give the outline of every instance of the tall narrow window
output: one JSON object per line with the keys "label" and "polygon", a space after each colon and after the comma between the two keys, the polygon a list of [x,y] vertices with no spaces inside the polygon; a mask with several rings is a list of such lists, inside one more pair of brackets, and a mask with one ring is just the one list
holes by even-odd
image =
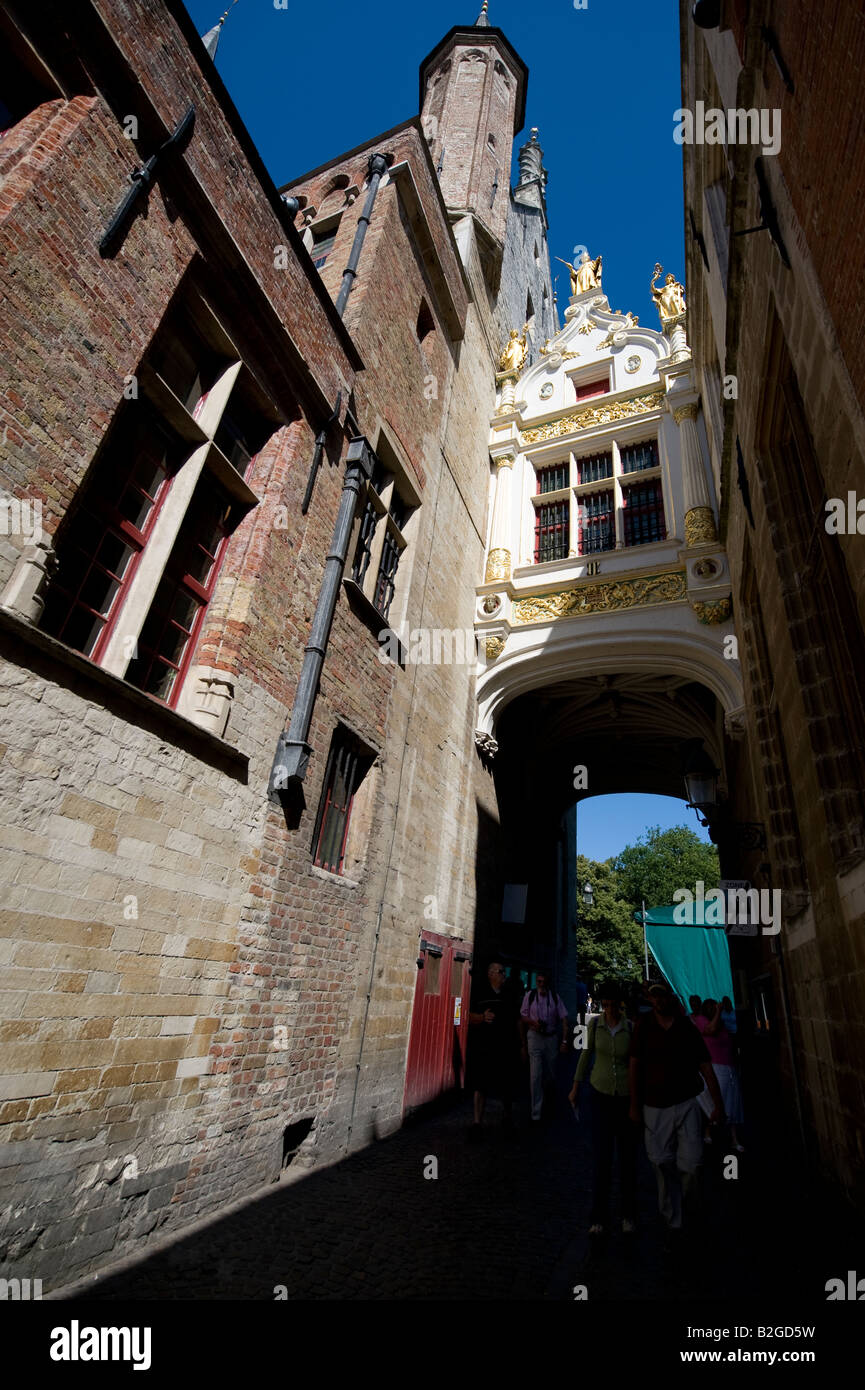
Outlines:
{"label": "tall narrow window", "polygon": [[578,555],[584,555],[598,553],[615,549],[615,517],[613,492],[608,490],[581,496],[579,500]]}
{"label": "tall narrow window", "polygon": [[236,521],[234,503],[209,477],[198,484],[137,643],[137,652],[127,669],[126,678],[134,685],[168,703],[183,677],[196,642],[207,605],[212,597],[225,544]]}
{"label": "tall narrow window", "polygon": [[567,557],[569,549],[570,511],[569,501],[541,504],[536,508],[535,527],[535,563],[546,563]]}
{"label": "tall narrow window", "polygon": [[312,245],[310,251],[314,264],[320,271],[324,266],[335,244],[340,219],[330,220],[324,225],[312,227]]}
{"label": "tall narrow window", "polygon": [[664,540],[666,535],[661,484],[658,479],[642,483],[622,488],[624,516],[624,544],[629,547]]}
{"label": "tall narrow window", "polygon": [[181,456],[181,442],[172,436],[143,403],[125,407],[111,432],[93,474],[60,531],[55,548],[57,570],[48,591],[41,625],[44,630],[95,661],[99,660],[160,509]]}
{"label": "tall narrow window", "polygon": [[111,672],[176,708],[231,532],[257,499],[244,481],[256,453],[276,428],[275,412],[202,295],[189,289],[170,312],[137,372],[141,397],[123,403],[85,482],[60,527],[56,543],[57,568],[48,585],[41,625],[45,630]]}
{"label": "tall narrow window", "polygon": [[[414,508],[414,502],[406,500],[407,485],[397,462],[393,460],[393,469],[388,469],[377,456],[370,481],[367,485],[352,567],[352,580],[363,589],[367,598],[384,619],[388,619],[396,588],[397,571],[407,545],[404,530]],[[384,450],[388,447],[381,439],[379,446]]]}
{"label": "tall narrow window", "polygon": [[354,798],[374,759],[372,753],[349,731],[339,726],[333,735],[313,838],[313,860],[316,866],[339,875],[343,874],[347,836]]}

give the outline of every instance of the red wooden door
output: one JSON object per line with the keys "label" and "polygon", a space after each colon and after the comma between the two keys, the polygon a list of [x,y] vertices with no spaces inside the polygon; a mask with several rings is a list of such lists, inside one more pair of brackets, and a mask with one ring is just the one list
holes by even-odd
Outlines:
{"label": "red wooden door", "polygon": [[468,1000],[465,991],[467,982],[468,954],[465,943],[429,931],[424,933],[421,948],[422,968],[418,968],[409,1042],[404,1103],[404,1109],[409,1110],[433,1100],[442,1092],[464,1084]]}

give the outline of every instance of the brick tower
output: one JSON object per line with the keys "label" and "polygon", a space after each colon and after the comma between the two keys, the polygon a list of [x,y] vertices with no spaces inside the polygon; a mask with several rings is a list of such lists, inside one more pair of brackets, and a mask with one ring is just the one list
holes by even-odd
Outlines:
{"label": "brick tower", "polygon": [[420,65],[422,123],[437,167],[445,203],[455,223],[468,215],[473,220],[488,280],[497,286],[508,218],[513,138],[524,125],[528,70],[500,29],[489,25],[486,0],[475,26],[453,28]]}

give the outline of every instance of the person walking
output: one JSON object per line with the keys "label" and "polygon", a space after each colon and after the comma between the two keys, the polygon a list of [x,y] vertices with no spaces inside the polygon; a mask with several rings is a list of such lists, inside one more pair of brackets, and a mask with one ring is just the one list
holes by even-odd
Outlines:
{"label": "person walking", "polygon": [[503,1127],[510,1128],[512,1121],[512,1104],[519,1053],[520,1032],[518,999],[505,986],[505,966],[499,961],[492,961],[488,968],[486,979],[473,982],[469,1018],[472,1034],[469,1064],[474,1085],[474,1120],[470,1133],[473,1139],[481,1136],[487,1096],[497,1096],[503,1101]]}
{"label": "person walking", "polygon": [[[707,1048],[718,1083],[733,1145],[738,1153],[745,1152],[736,1129],[744,1123],[743,1107],[735,1054],[735,1040],[724,1022],[722,1004],[712,999],[706,999],[702,1005],[702,1013],[692,1020],[702,1035]],[[711,1106],[708,1092],[704,1091],[699,1098],[701,1106],[708,1115]]]}
{"label": "person walking", "polygon": [[702,1088],[701,1076],[706,1082],[713,1104],[711,1122],[723,1123],[723,1102],[708,1050],[697,1028],[675,1003],[669,985],[651,985],[647,990],[653,1011],[637,1023],[632,1037],[629,1070],[632,1120],[638,1124],[643,1120],[646,1152],[655,1170],[660,1213],[665,1221],[669,1239],[682,1231],[684,1215],[694,1210],[697,1200],[697,1175],[702,1156],[701,1109],[696,1098]]}
{"label": "person walking", "polygon": [[624,1013],[621,987],[612,981],[603,981],[596,992],[602,1012],[590,1020],[586,1047],[581,1054],[569,1099],[579,1119],[578,1094],[580,1084],[588,1078],[592,1123],[593,1163],[593,1193],[589,1235],[602,1236],[610,1226],[610,1201],[614,1155],[617,1149],[622,1205],[622,1229],[625,1234],[634,1233],[636,1221],[636,1172],[638,1127],[630,1117],[629,1061],[633,1026]]}
{"label": "person walking", "polygon": [[551,987],[547,973],[538,970],[536,977],[536,987],[526,992],[520,1013],[524,1055],[528,1057],[530,1070],[531,1116],[533,1122],[541,1122],[545,1087],[554,1087],[556,1059],[559,1052],[567,1053],[568,1044],[568,1014],[563,1002]]}

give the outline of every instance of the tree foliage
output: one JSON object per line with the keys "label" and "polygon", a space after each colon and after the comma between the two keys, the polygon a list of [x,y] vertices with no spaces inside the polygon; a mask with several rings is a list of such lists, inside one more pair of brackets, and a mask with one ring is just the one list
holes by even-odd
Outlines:
{"label": "tree foliage", "polygon": [[644,899],[647,907],[672,904],[676,889],[687,888],[694,893],[696,881],[702,880],[707,890],[718,886],[720,875],[716,846],[702,842],[690,827],[680,826],[663,831],[656,825],[650,828],[632,845],[626,847],[613,861],[621,896],[638,909]]}
{"label": "tree foliage", "polygon": [[[643,979],[644,961],[642,928],[632,917],[645,899],[647,908],[670,904],[677,888],[689,888],[693,893],[697,880],[702,880],[707,890],[718,886],[720,873],[716,847],[703,843],[690,827],[682,826],[663,831],[656,825],[614,857],[602,863],[577,855],[577,931],[576,936],[578,967],[582,976],[596,985],[605,975],[624,981]],[[588,909],[581,899],[586,881],[592,885],[594,902]]]}

